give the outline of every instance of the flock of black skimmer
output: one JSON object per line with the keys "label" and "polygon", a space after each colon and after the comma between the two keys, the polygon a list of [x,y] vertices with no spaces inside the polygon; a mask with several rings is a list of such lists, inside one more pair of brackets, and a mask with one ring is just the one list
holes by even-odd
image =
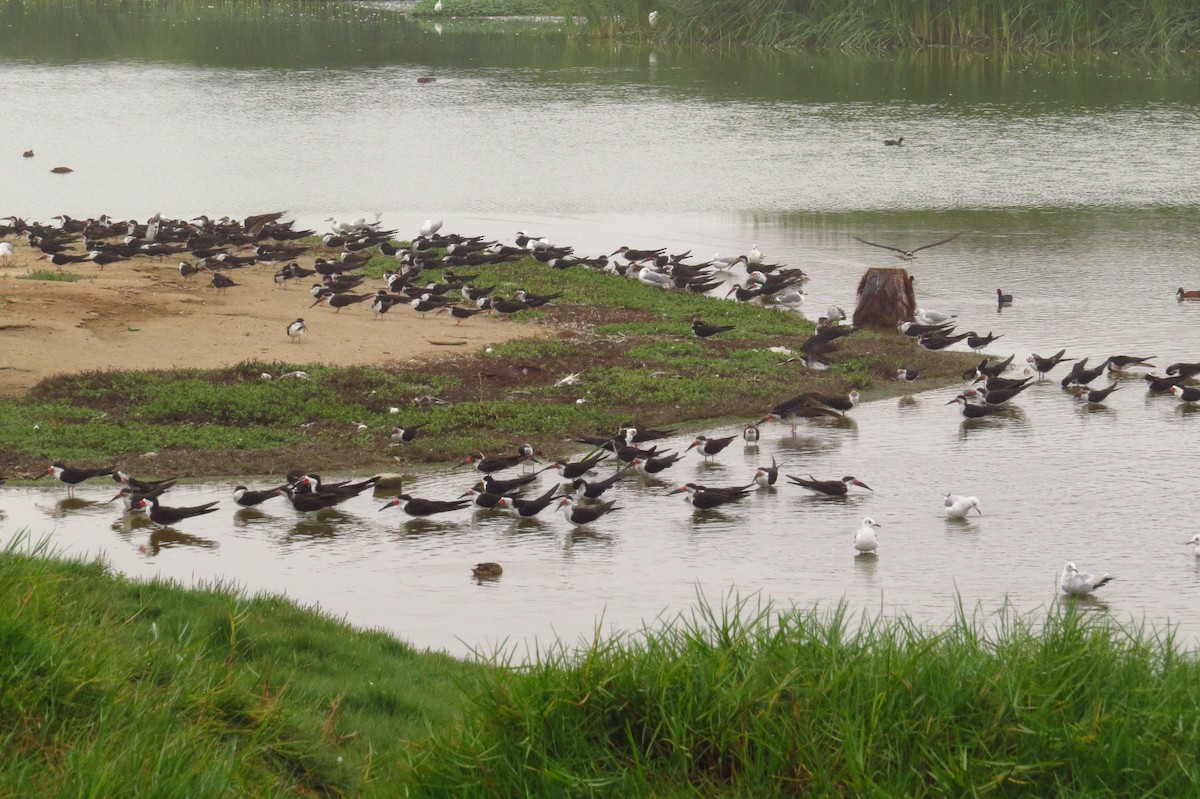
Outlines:
{"label": "flock of black skimmer", "polygon": [[[319,238],[322,247],[340,249],[337,257],[316,256],[310,269],[299,266],[298,257],[312,252],[315,230],[298,230],[278,212],[239,219],[198,217],[187,221],[153,217],[146,223],[56,218],[57,228],[8,217],[0,237],[20,237],[57,268],[88,261],[100,268],[140,256],[190,256],[178,265],[183,278],[206,272],[215,291],[238,288],[234,270],[262,264],[276,266],[275,283],[312,279],[312,304],[340,310],[365,305],[377,318],[403,303],[420,313],[450,313],[459,324],[482,312],[508,314],[545,305],[562,294],[534,295],[522,290],[504,299],[471,284],[475,276],[454,271],[532,257],[554,269],[593,268],[636,279],[647,286],[700,293],[722,292],[739,300],[796,309],[805,300],[803,271],[767,263],[756,245],[747,254],[688,264],[689,254],[622,246],[610,255],[583,257],[546,239],[519,232],[510,246],[476,236],[440,234],[441,221],[427,220],[407,247],[395,244],[397,230],[385,230],[379,220],[331,221],[331,230]],[[668,471],[694,449],[704,461],[717,459],[739,436],[698,436],[680,453],[653,444],[676,430],[649,430],[630,425],[611,435],[578,440],[593,449],[577,461],[542,464],[528,444],[512,455],[469,454],[454,469],[469,466],[483,475],[453,499],[435,499],[398,493],[378,510],[397,509],[415,519],[479,508],[529,519],[553,507],[573,526],[593,525],[622,507],[603,495],[620,481],[633,478],[662,483]],[[1102,404],[1121,384],[1093,387],[1096,380],[1154,367],[1151,357],[1111,355],[1096,363],[1060,352],[1047,356],[1030,354],[1020,376],[1007,376],[1015,356],[999,360],[987,357],[962,376],[970,384],[945,404],[957,405],[966,420],[1002,419],[1022,393],[1061,365],[1071,364],[1061,382],[1062,389],[1090,404]],[[116,468],[82,469],[55,462],[45,472],[72,488],[87,479],[110,476],[122,486],[115,495],[130,513],[144,512],[157,525],[169,526],[218,511],[219,499],[192,506],[165,506],[160,500],[176,480],[142,481]],[[296,470],[275,486],[233,489],[233,502],[249,508],[282,496],[301,514],[315,514],[377,488],[379,477],[325,483],[318,475]],[[860,402],[857,390],[842,394],[805,393],[780,402],[741,433],[743,447],[758,447],[762,424],[774,420],[795,429],[806,420],[842,417]],[[941,350],[961,342],[979,354],[1002,336],[956,331],[954,316],[920,308],[913,319],[899,323],[898,332],[926,350]],[[775,488],[780,468],[773,457],[742,484],[721,486],[684,482],[663,495],[682,494],[697,512],[711,511]],[[854,333],[842,308],[833,305],[818,321],[816,332],[800,347],[804,355],[793,358],[818,369],[841,337]],[[1189,383],[1200,374],[1200,362],[1167,365],[1165,375],[1143,374],[1150,393],[1172,394],[1183,403],[1200,403],[1200,390]],[[785,475],[786,483],[823,497],[846,497],[852,489],[872,490],[854,475],[819,478],[809,475]],[[395,259],[396,269],[386,271],[383,288],[361,291],[365,276],[351,274],[377,253]],[[1082,574],[1069,562],[1059,585],[1068,594],[1090,593],[1113,578]],[[879,523],[867,516],[853,536],[853,548],[861,554],[877,552]],[[978,497],[949,494],[943,499],[946,518],[963,519],[972,511],[982,514]],[[914,261],[916,253],[955,240],[959,233],[909,250],[854,237],[864,244],[893,251],[904,261]],[[694,319],[693,335],[704,339],[733,329]],[[414,441],[422,424],[392,428],[394,445]],[[299,343],[309,332],[300,316],[285,327],[288,339]],[[473,570],[477,577],[496,577],[503,571],[496,563],[481,563]],[[444,270],[439,281],[418,282],[422,269],[436,266]],[[902,367],[895,377],[907,383],[920,379],[919,370]],[[539,474],[553,471],[557,478],[549,487],[533,488]],[[999,306],[1013,304],[1013,296],[996,289]],[[730,284],[729,271],[741,267],[746,279]],[[1178,300],[1200,299],[1200,293],[1178,289]],[[496,473],[521,468],[520,476],[501,480]],[[0,258],[12,257],[14,247],[5,241]]]}

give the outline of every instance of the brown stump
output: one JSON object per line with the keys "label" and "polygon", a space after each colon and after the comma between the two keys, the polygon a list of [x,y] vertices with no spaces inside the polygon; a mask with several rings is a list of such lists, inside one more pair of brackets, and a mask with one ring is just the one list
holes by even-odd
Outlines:
{"label": "brown stump", "polygon": [[854,327],[869,326],[895,328],[900,322],[911,320],[915,314],[916,303],[912,280],[905,269],[872,267],[868,269],[859,283],[853,320]]}

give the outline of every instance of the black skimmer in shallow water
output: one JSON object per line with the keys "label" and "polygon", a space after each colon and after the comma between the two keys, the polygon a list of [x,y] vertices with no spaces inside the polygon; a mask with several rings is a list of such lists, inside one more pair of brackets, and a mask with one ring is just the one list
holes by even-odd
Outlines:
{"label": "black skimmer in shallow water", "polygon": [[1093,389],[1089,390],[1086,386],[1080,385],[1076,387],[1076,393],[1078,397],[1085,399],[1090,404],[1101,404],[1112,393],[1120,387],[1120,383],[1114,383],[1103,389]]}
{"label": "black skimmer in shallow water", "polygon": [[878,538],[875,530],[882,527],[872,517],[866,517],[862,521],[854,539],[854,548],[861,554],[874,553],[878,547]]}
{"label": "black skimmer in shallow water", "polygon": [[1026,383],[1020,385],[1001,388],[990,389],[983,387],[964,391],[964,396],[976,395],[982,398],[985,403],[990,406],[998,406],[1008,402],[1033,384]]}
{"label": "black skimmer in shallow water", "polygon": [[299,492],[290,485],[281,488],[285,496],[287,496],[294,509],[307,515],[316,513],[326,508],[332,507],[352,498],[348,495],[329,493],[317,493],[310,491]]}
{"label": "black skimmer in shallow water", "polygon": [[[950,236],[935,242],[917,247],[910,250],[906,250],[888,245],[870,242],[857,236],[852,236],[859,242],[867,245],[889,250],[894,251],[901,260],[908,261],[913,261],[916,257],[917,252],[944,244],[955,239],[961,235],[963,231],[960,231]],[[890,143],[898,145],[903,141],[903,138],[895,141],[889,140],[884,142],[886,144]]]}
{"label": "black skimmer in shallow water", "polygon": [[504,498],[503,494],[489,492],[483,489],[479,483],[477,486],[466,491],[459,495],[459,499],[468,498],[475,506],[485,509],[496,509],[499,502]]}
{"label": "black skimmer in shallow water", "polygon": [[709,438],[701,434],[695,438],[685,451],[698,447],[704,461],[714,457],[718,454],[732,442],[736,436],[731,436],[715,438]]}
{"label": "black skimmer in shallow water", "polygon": [[652,456],[648,457],[636,456],[629,463],[630,467],[643,474],[650,476],[657,474],[672,466],[683,457],[679,453],[670,453],[656,457]]}
{"label": "black skimmer in shallow water", "polygon": [[555,461],[550,465],[564,480],[572,480],[581,477],[598,466],[603,461],[609,457],[609,452],[601,450],[584,457],[580,461],[572,462]]}
{"label": "black skimmer in shallow water", "polygon": [[1147,372],[1144,378],[1148,385],[1148,389],[1151,393],[1155,393],[1159,394],[1168,392],[1173,386],[1182,384],[1183,378],[1174,376],[1161,377]]}
{"label": "black skimmer in shallow water", "polygon": [[807,479],[786,475],[791,482],[816,493],[832,497],[842,497],[847,495],[851,486],[856,485],[872,491],[870,487],[853,476],[848,475],[838,480],[817,480],[810,474]]}
{"label": "black skimmer in shallow water", "polygon": [[1167,375],[1183,379],[1190,379],[1200,374],[1200,363],[1188,363],[1179,362],[1169,365],[1166,369]]}
{"label": "black skimmer in shallow water", "polygon": [[243,507],[252,507],[260,504],[276,496],[280,496],[284,495],[283,487],[274,488],[262,490],[251,490],[241,484],[234,488],[233,495],[235,503]]}
{"label": "black skimmer in shallow water", "polygon": [[175,485],[178,479],[174,478],[156,481],[144,480],[140,480],[118,469],[113,471],[112,474],[114,481],[124,484],[134,490],[135,492],[146,493],[156,490],[164,491]]}
{"label": "black skimmer in shallow water", "polygon": [[559,498],[559,488],[556,484],[539,497],[528,499],[524,499],[509,495],[502,496],[496,504],[496,508],[512,511],[522,518],[532,518],[549,506],[554,499]]}
{"label": "black skimmer in shallow water", "polygon": [[480,451],[469,455],[453,467],[453,470],[465,465],[472,466],[479,471],[488,474],[517,466],[531,460],[538,462],[533,456],[522,453],[512,456],[505,456],[485,457]]}
{"label": "black skimmer in shallow water", "polygon": [[722,505],[738,501],[750,495],[751,492],[743,488],[707,489],[694,483],[688,483],[668,493],[673,494],[686,492],[685,500],[698,510],[706,510],[716,508]]}
{"label": "black skimmer in shallow water", "polygon": [[812,394],[803,394],[780,403],[770,410],[757,424],[761,424],[771,419],[791,426],[791,435],[795,435],[799,422],[805,419],[842,416],[839,412],[831,408],[813,403]]}
{"label": "black skimmer in shallow water", "polygon": [[414,497],[407,494],[401,494],[383,506],[380,511],[393,507],[400,507],[404,513],[414,517],[424,517],[440,513],[449,512],[469,507],[472,503],[467,500],[461,500],[441,501]]}
{"label": "black skimmer in shallow water", "polygon": [[1132,367],[1136,367],[1155,368],[1155,365],[1149,362],[1155,356],[1141,357],[1118,355],[1108,357],[1108,365],[1110,371],[1120,371]]}
{"label": "black skimmer in shallow water", "polygon": [[772,456],[772,462],[770,467],[761,466],[755,471],[754,482],[761,488],[766,488],[774,486],[777,482],[780,465],[776,463],[774,456]]}
{"label": "black skimmer in shallow water", "polygon": [[84,481],[95,477],[113,475],[115,468],[101,468],[93,469],[69,467],[58,461],[49,467],[35,479],[42,477],[48,474],[52,475],[61,482],[67,485],[69,494],[73,494],[74,486]]}
{"label": "black skimmer in shallow water", "polygon": [[612,500],[595,505],[583,506],[575,504],[572,497],[566,495],[560,499],[559,509],[570,523],[575,526],[582,526],[594,522],[602,516],[621,508],[616,505],[616,500]]}
{"label": "black skimmer in shallow water", "polygon": [[215,512],[219,501],[212,501],[202,505],[186,507],[171,507],[159,505],[157,496],[151,495],[138,501],[135,505],[142,508],[149,506],[149,518],[154,522],[162,526],[169,526],[180,522],[188,518]]}
{"label": "black skimmer in shallow water", "polygon": [[1068,561],[1065,566],[1060,576],[1060,589],[1067,595],[1084,595],[1092,593],[1112,580],[1114,576],[1107,573],[1096,575],[1079,571],[1074,562]]}
{"label": "black skimmer in shallow water", "polygon": [[1076,359],[1064,358],[1065,353],[1065,349],[1063,349],[1053,355],[1045,358],[1036,354],[1031,354],[1027,356],[1026,361],[1039,374],[1039,380],[1043,379],[1047,373],[1060,363],[1067,361],[1072,361]]}
{"label": "black skimmer in shallow water", "polygon": [[1168,390],[1168,392],[1184,403],[1193,403],[1200,402],[1200,388],[1188,386],[1172,385]]}
{"label": "black skimmer in shallow water", "polygon": [[961,412],[964,417],[968,419],[976,419],[1001,413],[1004,409],[995,405],[980,405],[969,402],[965,395],[961,394],[945,404],[962,404]]}
{"label": "black skimmer in shallow water", "polygon": [[572,491],[577,499],[597,499],[617,482],[627,477],[629,472],[622,470],[603,480],[589,482],[581,478],[577,478],[571,482]]}

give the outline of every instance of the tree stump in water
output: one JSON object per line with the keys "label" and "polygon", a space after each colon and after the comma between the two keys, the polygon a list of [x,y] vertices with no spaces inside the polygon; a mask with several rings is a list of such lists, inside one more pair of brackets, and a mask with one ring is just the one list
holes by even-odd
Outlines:
{"label": "tree stump in water", "polygon": [[858,286],[853,322],[854,327],[869,326],[895,328],[900,322],[912,319],[917,308],[912,282],[906,269],[872,267],[865,273]]}

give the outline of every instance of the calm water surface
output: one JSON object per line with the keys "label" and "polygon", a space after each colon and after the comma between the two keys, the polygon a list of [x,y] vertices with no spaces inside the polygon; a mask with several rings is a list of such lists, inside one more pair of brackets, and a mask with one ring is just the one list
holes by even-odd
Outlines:
{"label": "calm water surface", "polygon": [[[448,230],[508,239],[523,228],[593,255],[623,244],[691,249],[699,256],[745,252],[751,245],[812,275],[806,312],[815,317],[833,302],[849,308],[862,269],[892,260],[851,236],[911,247],[966,229],[961,239],[923,254],[912,267],[921,305],[958,314],[962,325],[1000,334],[998,354],[1156,355],[1158,364],[1200,360],[1200,303],[1175,303],[1176,287],[1200,288],[1200,107],[1194,59],[1143,61],[1118,55],[1012,59],[954,55],[827,57],[669,52],[572,41],[557,23],[528,27],[446,21],[440,32],[377,7],[236,9],[219,6],[182,12],[55,11],[8,5],[0,13],[0,88],[12,113],[1,115],[0,211],[44,220],[54,215],[245,214],[283,208],[309,224],[381,212],[386,223],[413,232],[425,217],[444,218]],[[1053,601],[1063,561],[1119,575],[1101,594],[1113,614],[1179,624],[1190,641],[1200,630],[1189,616],[1200,574],[1186,539],[1198,529],[1185,509],[1196,484],[1200,416],[1131,379],[1101,409],[1086,409],[1050,382],[1025,393],[1011,418],[964,424],[942,391],[862,406],[845,423],[769,429],[757,452],[735,444],[708,467],[693,453],[669,474],[677,481],[737,484],[775,456],[793,475],[856,475],[875,489],[843,500],[819,500],[788,484],[720,513],[698,514],[662,486],[632,480],[612,492],[624,508],[587,532],[573,532],[559,515],[517,525],[505,517],[466,511],[416,523],[362,496],[323,522],[306,522],[279,500],[250,515],[227,506],[167,534],[125,525],[106,485],[85,486],[71,502],[60,487],[1,490],[0,537],[27,526],[71,554],[103,554],[122,572],[190,581],[229,578],[253,590],[278,591],[425,645],[455,650],[588,635],[598,621],[623,629],[733,590],[806,606],[839,602],[940,624],[960,594],[967,607],[1038,609]],[[449,499],[471,480],[447,468],[414,475],[410,493]],[[985,515],[960,524],[940,518],[940,497],[947,491],[979,495]],[[883,524],[878,557],[854,557],[850,543],[864,514]],[[172,505],[227,497],[232,481],[172,490]],[[501,561],[506,574],[494,584],[473,582],[468,567],[480,559]],[[995,287],[1017,295],[1014,307],[996,312]],[[906,146],[886,149],[880,139],[899,135]],[[61,163],[77,170],[66,177],[47,172]]]}

